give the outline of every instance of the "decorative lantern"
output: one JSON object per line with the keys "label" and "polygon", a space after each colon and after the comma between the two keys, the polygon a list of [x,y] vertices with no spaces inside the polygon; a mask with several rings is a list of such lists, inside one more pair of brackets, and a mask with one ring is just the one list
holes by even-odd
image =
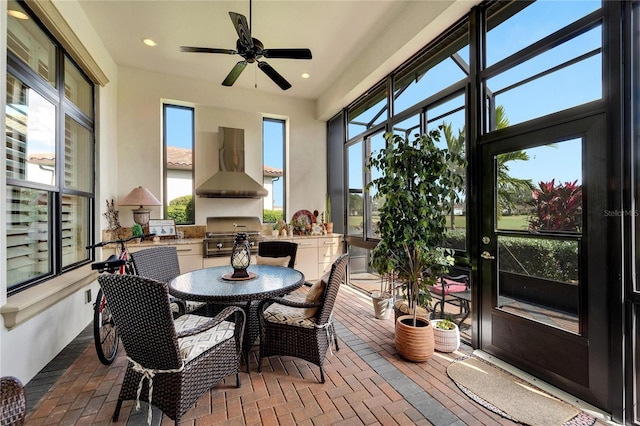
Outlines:
{"label": "decorative lantern", "polygon": [[231,266],[233,267],[234,271],[232,278],[248,278],[247,268],[250,266],[250,248],[248,236],[246,233],[236,233],[235,239],[231,255]]}

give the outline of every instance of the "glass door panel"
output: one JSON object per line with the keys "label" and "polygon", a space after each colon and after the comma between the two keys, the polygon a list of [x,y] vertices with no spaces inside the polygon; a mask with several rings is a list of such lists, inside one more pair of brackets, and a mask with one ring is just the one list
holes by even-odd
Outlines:
{"label": "glass door panel", "polygon": [[497,247],[497,296],[494,301],[494,307],[514,315],[580,335],[579,306],[580,284],[579,263],[583,221],[582,182],[582,140],[577,138],[525,149],[506,152],[494,156],[496,205],[495,212]]}

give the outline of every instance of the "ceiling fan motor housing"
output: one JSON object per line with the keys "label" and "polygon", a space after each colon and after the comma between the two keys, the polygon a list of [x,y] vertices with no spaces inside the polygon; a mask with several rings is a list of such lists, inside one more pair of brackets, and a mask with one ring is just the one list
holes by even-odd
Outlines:
{"label": "ceiling fan motor housing", "polygon": [[249,48],[243,45],[240,38],[237,40],[236,47],[239,55],[246,59],[247,63],[254,63],[258,59],[260,59],[263,55],[263,49],[264,47],[262,42],[256,38],[252,38],[253,43],[253,47]]}

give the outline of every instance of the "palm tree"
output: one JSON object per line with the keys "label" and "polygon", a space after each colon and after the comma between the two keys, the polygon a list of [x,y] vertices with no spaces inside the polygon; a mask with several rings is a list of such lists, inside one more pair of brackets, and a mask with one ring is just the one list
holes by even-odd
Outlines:
{"label": "palm tree", "polygon": [[[442,127],[448,150],[453,154],[459,155],[465,162],[463,165],[459,164],[452,164],[453,172],[462,177],[463,181],[459,191],[463,196],[466,191],[466,159],[465,128],[459,129],[457,136],[454,136],[451,123],[443,122]],[[455,229],[454,201],[452,196],[451,198],[450,213],[450,229]]]}
{"label": "palm tree", "polygon": [[520,194],[524,192],[531,192],[535,187],[530,179],[525,179],[515,178],[509,175],[509,167],[507,163],[511,161],[529,161],[529,156],[525,151],[519,150],[497,155],[497,167],[498,213],[500,216],[503,210],[511,210],[516,204]]}
{"label": "palm tree", "polygon": [[[529,161],[529,155],[524,150],[518,150],[498,155],[497,161],[498,190],[498,215],[501,215],[503,210],[511,210],[522,198],[523,193],[530,192],[534,189],[534,185],[530,179],[525,179],[515,178],[509,175],[509,167],[508,163],[512,161]],[[450,123],[443,122],[442,129],[444,135],[448,150],[452,153],[461,155],[463,159],[466,159],[466,150],[465,127],[459,129],[456,137]],[[496,130],[508,127],[510,123],[505,113],[504,106],[498,105],[495,111]],[[451,165],[456,169],[453,171],[463,177],[463,184],[460,191],[463,195],[466,190],[466,162],[463,166],[459,166]],[[451,229],[455,229],[455,223],[454,206],[452,201],[450,212],[450,225]]]}
{"label": "palm tree", "polygon": [[[509,167],[508,163],[511,161],[529,161],[529,156],[526,151],[519,150],[497,155],[497,159],[498,209],[498,215],[500,216],[503,210],[511,210],[515,205],[520,195],[524,192],[531,192],[535,187],[530,179],[525,179],[515,178],[509,175]],[[503,105],[498,105],[495,110],[496,126],[496,130],[508,127],[509,123]]]}

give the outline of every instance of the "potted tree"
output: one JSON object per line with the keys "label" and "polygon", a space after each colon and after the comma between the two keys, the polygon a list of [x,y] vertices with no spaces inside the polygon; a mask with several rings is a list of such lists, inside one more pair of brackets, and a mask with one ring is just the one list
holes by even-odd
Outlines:
{"label": "potted tree", "polygon": [[[462,177],[454,170],[462,170],[465,162],[461,155],[437,146],[442,128],[438,127],[426,134],[415,136],[413,140],[397,135],[389,134],[385,135],[387,146],[369,159],[369,167],[381,170],[380,176],[368,184],[377,190],[376,196],[381,198],[378,227],[380,240],[371,255],[370,264],[380,275],[391,273],[397,275],[404,298],[396,301],[393,306],[398,310],[396,317],[396,338],[401,324],[416,328],[426,329],[431,328],[419,325],[428,321],[428,311],[431,299],[429,289],[441,275],[447,272],[449,266],[453,264],[452,250],[445,248],[446,230],[446,217],[451,205],[456,201],[463,182]],[[413,356],[400,353],[409,360]]]}

